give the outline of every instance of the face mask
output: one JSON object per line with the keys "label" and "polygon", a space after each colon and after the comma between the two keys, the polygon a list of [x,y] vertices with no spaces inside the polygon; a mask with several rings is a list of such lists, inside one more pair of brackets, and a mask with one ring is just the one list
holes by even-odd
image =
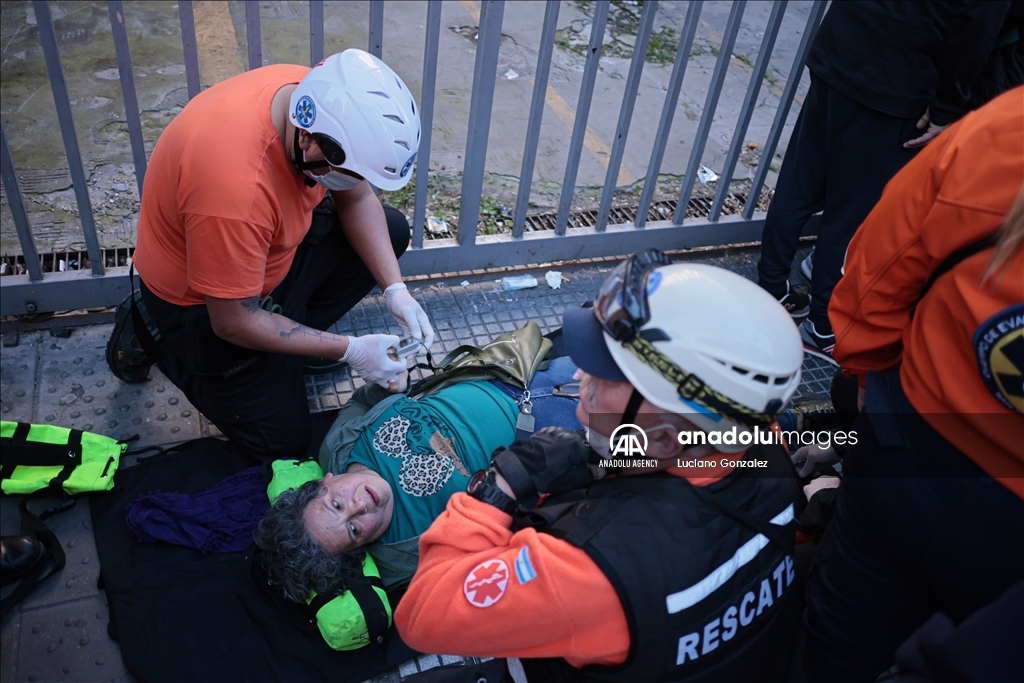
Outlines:
{"label": "face mask", "polygon": [[297,129],[294,143],[296,159],[301,155],[302,163],[297,163],[296,168],[301,170],[307,177],[331,191],[342,191],[352,189],[360,184],[363,181],[350,175],[336,171],[332,169],[327,174],[317,174],[305,167],[311,164],[305,159],[305,151],[301,149],[298,143],[298,132]]}
{"label": "face mask", "polygon": [[593,430],[588,425],[585,429],[586,438],[591,448],[602,459],[610,459],[610,438]]}
{"label": "face mask", "polygon": [[325,174],[321,175],[316,174],[309,170],[304,170],[305,175],[330,191],[342,191],[352,189],[359,185],[363,181],[350,175],[333,170]]}

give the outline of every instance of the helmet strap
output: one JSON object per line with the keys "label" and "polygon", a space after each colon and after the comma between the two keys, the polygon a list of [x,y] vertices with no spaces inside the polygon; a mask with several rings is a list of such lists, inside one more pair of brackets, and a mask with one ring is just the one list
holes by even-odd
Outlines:
{"label": "helmet strap", "polygon": [[295,127],[293,142],[293,163],[297,172],[304,175],[306,187],[314,187],[317,183],[303,173],[306,170],[311,170],[315,168],[321,168],[330,165],[325,161],[315,161],[311,162],[305,161],[304,153],[299,144],[299,128]]}
{"label": "helmet strap", "polygon": [[644,398],[634,386],[631,394],[624,412],[622,416],[620,424],[633,424]]}
{"label": "helmet strap", "polygon": [[678,395],[683,399],[701,406],[711,412],[725,417],[749,428],[768,426],[781,416],[783,405],[779,399],[773,399],[763,412],[756,411],[733,400],[710,387],[698,376],[683,369],[663,354],[649,341],[638,334],[624,344],[636,357],[676,386]]}

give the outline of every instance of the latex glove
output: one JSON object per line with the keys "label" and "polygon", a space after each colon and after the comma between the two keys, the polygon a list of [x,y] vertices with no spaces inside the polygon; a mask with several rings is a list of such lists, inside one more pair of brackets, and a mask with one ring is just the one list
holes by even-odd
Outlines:
{"label": "latex glove", "polygon": [[389,286],[384,290],[387,308],[399,325],[405,335],[421,341],[426,349],[430,349],[434,340],[434,331],[427,315],[421,306],[412,296],[404,283],[399,282]]}
{"label": "latex glove", "polygon": [[791,459],[801,478],[808,476],[816,470],[835,463],[841,460],[833,447],[823,448],[815,444],[800,447],[791,457]]}
{"label": "latex glove", "polygon": [[584,445],[577,432],[555,427],[544,427],[528,439],[518,440],[508,447],[496,449],[492,455],[493,466],[507,482],[518,501],[528,501],[543,493],[555,494],[567,492],[584,486],[594,478],[589,465],[589,449]]}
{"label": "latex glove", "polygon": [[926,129],[922,135],[903,144],[904,148],[915,148],[922,147],[927,144],[947,128],[949,124],[940,126],[930,121],[930,109],[926,108],[925,112],[916,124],[917,130]]}
{"label": "latex glove", "polygon": [[356,373],[365,380],[371,381],[385,389],[400,384],[401,374],[407,370],[405,360],[392,358],[388,351],[399,343],[399,338],[393,335],[373,334],[359,337],[350,336],[348,348],[341,360],[349,364]]}

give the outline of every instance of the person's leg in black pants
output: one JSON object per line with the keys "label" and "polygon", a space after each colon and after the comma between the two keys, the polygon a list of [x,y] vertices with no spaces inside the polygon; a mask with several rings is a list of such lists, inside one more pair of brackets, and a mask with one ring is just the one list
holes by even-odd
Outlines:
{"label": "person's leg in black pants", "polygon": [[[874,207],[887,183],[915,154],[916,150],[903,148],[902,143],[918,134],[914,120],[902,119],[877,112],[846,97],[833,88],[827,88],[826,119],[828,132],[823,141],[826,160],[825,177],[825,199],[819,223],[811,285],[811,301],[809,319],[820,334],[831,334],[827,311],[832,292],[840,278],[847,248],[856,230]],[[787,272],[791,260],[786,262]]]}
{"label": "person's leg in black pants", "polygon": [[898,388],[898,372],[885,381],[901,415],[879,423],[868,413],[861,413],[853,427],[859,438],[844,460],[845,477],[838,493],[836,515],[818,547],[808,582],[806,620],[808,680],[812,683],[871,683],[892,664],[896,648],[935,612],[942,612],[958,623],[1024,577],[1024,501],[989,476],[937,434],[910,406]]}
{"label": "person's leg in black pants", "polygon": [[[760,259],[758,265],[758,284],[778,299],[785,295],[792,262],[798,248],[799,238],[809,218],[825,206],[825,153],[827,136],[824,98],[828,91],[828,85],[812,77],[811,85],[801,109],[790,140],[790,147],[781,168],[774,195],[770,204],[763,229]],[[772,161],[762,159],[761,164]]]}
{"label": "person's leg in black pants", "polygon": [[[327,432],[322,428],[313,435],[302,369],[303,357],[269,353],[256,353],[224,342],[213,335],[205,305],[189,307],[172,306],[144,290],[147,307],[157,320],[162,334],[160,368],[186,395],[189,400],[235,444],[259,459],[298,456],[319,445],[316,441]],[[312,231],[297,251],[288,275],[270,296],[282,309],[281,314],[316,329],[326,330],[372,290],[376,282],[336,224],[331,229]],[[394,209],[384,208],[393,247],[400,257],[409,243],[409,226],[403,215]],[[204,362],[214,355],[219,362]],[[208,353],[212,347],[220,353]]]}

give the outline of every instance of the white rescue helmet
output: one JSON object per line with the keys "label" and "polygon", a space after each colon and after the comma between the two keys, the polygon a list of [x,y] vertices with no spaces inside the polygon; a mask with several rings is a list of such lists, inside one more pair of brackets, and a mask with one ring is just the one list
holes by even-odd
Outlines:
{"label": "white rescue helmet", "polygon": [[381,60],[362,50],[349,49],[325,58],[301,80],[290,97],[290,121],[295,127],[313,134],[330,164],[361,176],[381,189],[393,192],[409,183],[420,140],[420,118],[412,94],[396,73]]}
{"label": "white rescue helmet", "polygon": [[[639,329],[639,336],[652,341],[649,345],[683,371],[697,379],[737,409],[731,415],[718,412],[705,401],[684,399],[678,385],[641,357],[629,346],[603,331],[604,343],[619,369],[645,399],[667,412],[680,413],[706,432],[724,432],[719,450],[734,453],[749,448],[751,438],[740,436],[759,420],[774,421],[798,388],[804,352],[799,332],[787,311],[774,298],[756,284],[733,272],[705,264],[680,263],[664,265],[649,271],[641,287],[646,296],[649,319]],[[601,292],[615,291],[614,278],[624,272],[623,264],[610,277]],[[595,310],[603,305],[599,295]],[[724,436],[735,428],[735,437]],[[605,309],[615,304],[604,301]]]}

